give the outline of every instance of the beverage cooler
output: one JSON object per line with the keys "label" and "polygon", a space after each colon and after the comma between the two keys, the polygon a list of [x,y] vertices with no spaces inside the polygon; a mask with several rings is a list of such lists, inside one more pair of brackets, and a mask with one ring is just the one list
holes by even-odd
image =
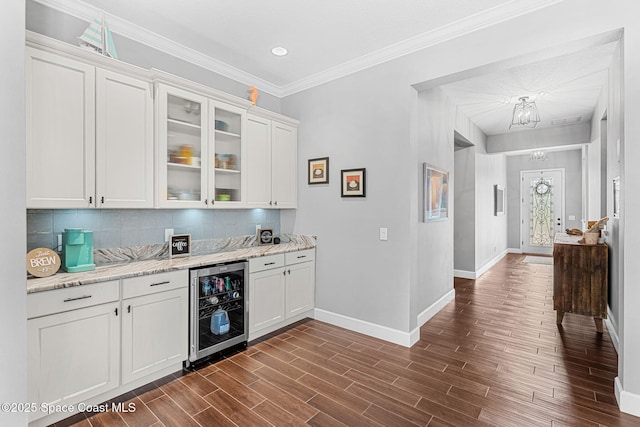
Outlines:
{"label": "beverage cooler", "polygon": [[194,269],[190,269],[190,330],[189,357],[187,366],[200,359],[239,344],[246,344],[248,336],[248,302],[246,284],[248,274],[247,261],[208,266]]}

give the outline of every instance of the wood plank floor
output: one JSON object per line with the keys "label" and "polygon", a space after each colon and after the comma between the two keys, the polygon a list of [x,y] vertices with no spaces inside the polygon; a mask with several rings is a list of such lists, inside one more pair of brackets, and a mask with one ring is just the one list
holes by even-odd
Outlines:
{"label": "wood plank floor", "polygon": [[405,426],[587,426],[640,426],[640,418],[620,413],[614,397],[614,379],[617,374],[617,356],[607,331],[597,335],[592,318],[568,314],[559,328],[552,307],[552,266],[522,262],[525,256],[510,254],[476,281],[455,279],[456,298],[421,328],[419,342],[409,349],[313,320],[298,324],[293,328],[251,345],[245,350],[194,372],[179,373],[121,397],[120,401],[135,404],[136,412],[120,413],[81,414],[58,425],[89,426]]}

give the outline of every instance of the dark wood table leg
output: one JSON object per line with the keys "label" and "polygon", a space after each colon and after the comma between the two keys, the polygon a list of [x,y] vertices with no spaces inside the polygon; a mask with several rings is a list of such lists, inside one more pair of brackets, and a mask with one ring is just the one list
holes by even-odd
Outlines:
{"label": "dark wood table leg", "polygon": [[603,319],[601,318],[594,317],[594,320],[597,332],[599,333],[603,333]]}
{"label": "dark wood table leg", "polygon": [[559,310],[557,310],[557,324],[562,324],[562,323],[564,316],[564,312]]}

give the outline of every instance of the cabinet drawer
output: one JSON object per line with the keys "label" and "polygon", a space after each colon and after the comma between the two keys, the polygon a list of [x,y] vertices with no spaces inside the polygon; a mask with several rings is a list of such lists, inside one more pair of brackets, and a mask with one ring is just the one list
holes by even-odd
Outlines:
{"label": "cabinet drawer", "polygon": [[285,259],[286,265],[291,265],[303,262],[312,261],[315,259],[315,249],[306,249],[308,250],[303,250],[295,252],[290,252],[285,254]]}
{"label": "cabinet drawer", "polygon": [[272,255],[249,259],[249,272],[256,272],[276,268],[284,266],[285,260],[284,254],[275,254],[277,255]]}
{"label": "cabinet drawer", "polygon": [[122,284],[123,299],[175,289],[188,286],[188,270],[180,270],[168,272],[123,279]]}
{"label": "cabinet drawer", "polygon": [[93,284],[72,287],[28,294],[27,299],[27,317],[28,319],[47,315],[82,308],[119,300],[119,279],[110,281]]}

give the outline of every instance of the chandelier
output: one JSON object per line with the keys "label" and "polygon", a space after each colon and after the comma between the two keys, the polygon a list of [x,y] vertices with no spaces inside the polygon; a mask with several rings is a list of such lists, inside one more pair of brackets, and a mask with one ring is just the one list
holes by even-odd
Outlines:
{"label": "chandelier", "polygon": [[518,98],[520,102],[515,105],[513,111],[512,121],[509,127],[509,129],[514,126],[522,126],[534,128],[540,121],[540,119],[535,101],[528,101],[529,97],[527,96]]}
{"label": "chandelier", "polygon": [[534,161],[546,161],[548,158],[547,154],[543,151],[533,151],[535,152],[531,152],[529,156],[529,160]]}

